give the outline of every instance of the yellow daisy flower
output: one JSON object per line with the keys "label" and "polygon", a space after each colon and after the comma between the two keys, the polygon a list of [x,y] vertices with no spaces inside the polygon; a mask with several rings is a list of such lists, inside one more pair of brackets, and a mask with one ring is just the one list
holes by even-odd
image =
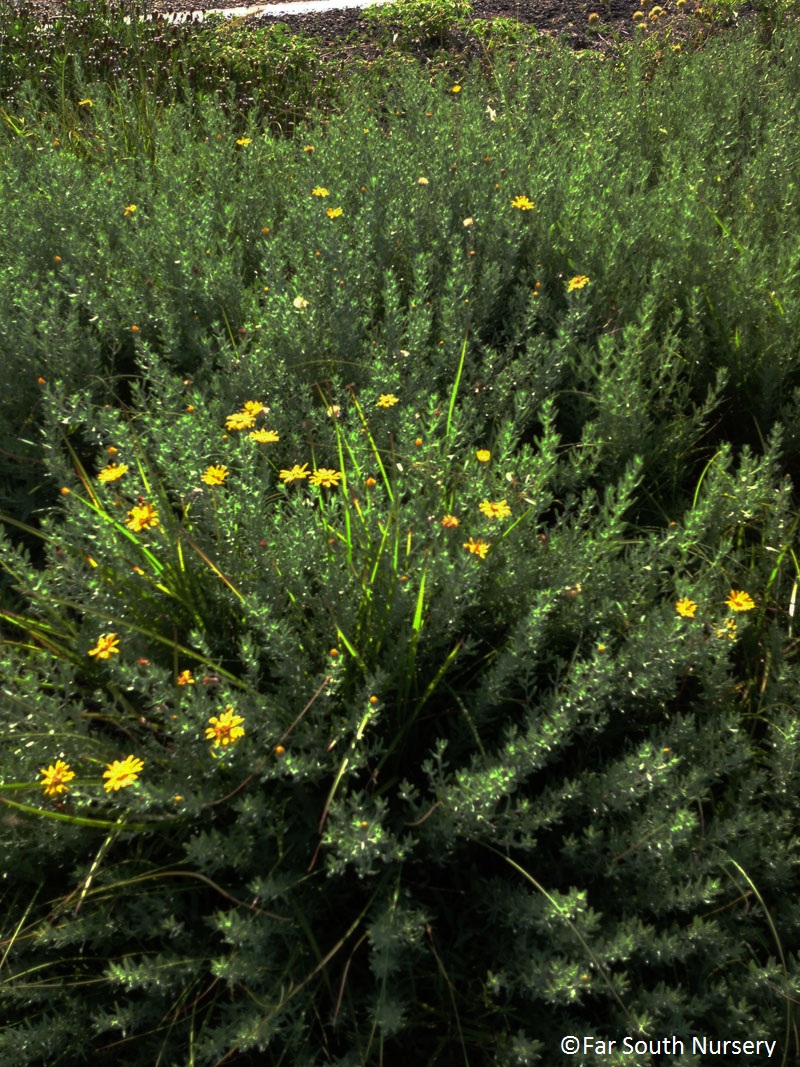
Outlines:
{"label": "yellow daisy flower", "polygon": [[115,481],[121,478],[129,469],[128,465],[112,463],[98,473],[97,477],[100,482],[105,483]]}
{"label": "yellow daisy flower", "polygon": [[342,477],[342,473],[332,469],[321,468],[314,471],[309,480],[310,484],[319,486],[330,487],[337,486]]}
{"label": "yellow daisy flower", "polygon": [[250,433],[249,437],[259,443],[271,443],[278,442],[280,439],[278,433],[274,431],[262,430],[256,430]]}
{"label": "yellow daisy flower", "polygon": [[41,768],[40,772],[43,776],[42,786],[47,797],[56,797],[62,793],[69,792],[69,787],[66,783],[74,779],[75,774],[67,763],[58,759],[55,764],[45,768]]}
{"label": "yellow daisy flower", "polygon": [[195,680],[190,669],[186,669],[179,674],[176,680],[177,686],[195,685]]}
{"label": "yellow daisy flower", "polygon": [[486,557],[490,544],[480,540],[476,541],[471,537],[468,542],[464,543],[462,546],[472,553],[478,555],[482,560]]}
{"label": "yellow daisy flower", "polygon": [[326,209],[327,216],[331,219],[337,218],[343,214],[343,210],[340,206],[336,208],[330,208]]}
{"label": "yellow daisy flower", "polygon": [[228,470],[226,466],[209,466],[201,477],[202,481],[210,486],[220,486],[224,484],[228,476]]}
{"label": "yellow daisy flower", "polygon": [[242,412],[254,416],[266,411],[265,405],[259,401],[246,401],[242,408]]}
{"label": "yellow daisy flower", "polygon": [[683,617],[690,618],[694,618],[697,610],[698,605],[688,598],[684,597],[677,601],[675,605],[677,612]]}
{"label": "yellow daisy flower", "polygon": [[399,398],[398,398],[392,394],[381,394],[375,405],[382,408],[388,408],[399,402]]}
{"label": "yellow daisy flower", "polygon": [[110,658],[112,654],[119,654],[119,649],[117,646],[119,643],[119,636],[115,633],[101,635],[97,640],[96,647],[88,651],[88,655],[92,656],[97,660]]}
{"label": "yellow daisy flower", "polygon": [[441,521],[441,525],[446,528],[455,528],[459,526],[459,519],[455,516],[451,514],[445,514]]}
{"label": "yellow daisy flower", "polygon": [[240,430],[249,429],[255,424],[255,415],[249,412],[244,411],[233,413],[226,418],[225,427],[229,430]]}
{"label": "yellow daisy flower", "polygon": [[329,192],[326,188],[322,187],[315,187],[312,191],[312,195],[320,197],[325,197],[329,196]]}
{"label": "yellow daisy flower", "polygon": [[503,518],[511,515],[511,510],[508,506],[505,499],[500,502],[495,503],[485,500],[479,505],[480,511],[486,516],[490,518]]}
{"label": "yellow daisy flower", "polygon": [[747,592],[742,591],[738,591],[731,589],[726,603],[730,610],[736,612],[746,612],[752,610],[755,606],[754,602]]}
{"label": "yellow daisy flower", "polygon": [[570,292],[583,289],[588,284],[590,280],[587,276],[581,275],[576,275],[567,283],[567,291]]}
{"label": "yellow daisy flower", "polygon": [[108,792],[125,788],[135,783],[144,765],[142,760],[130,755],[125,760],[108,763],[107,767],[102,776],[108,780],[104,783],[104,788]]}
{"label": "yellow daisy flower", "polygon": [[289,470],[284,469],[279,472],[280,479],[286,483],[296,480],[306,479],[309,477],[309,473],[306,469],[309,464],[305,463],[301,466],[296,464]]}
{"label": "yellow daisy flower", "polygon": [[213,748],[220,746],[224,747],[234,742],[246,734],[240,724],[244,721],[242,717],[235,715],[232,705],[227,705],[225,710],[220,717],[212,717],[208,720],[211,725],[206,731],[206,740],[213,740]]}
{"label": "yellow daisy flower", "polygon": [[522,210],[532,210],[535,204],[525,195],[519,195],[511,203],[512,207]]}
{"label": "yellow daisy flower", "polygon": [[125,524],[135,532],[140,532],[145,529],[158,526],[159,522],[158,514],[153,505],[147,503],[135,506],[128,513],[128,519]]}
{"label": "yellow daisy flower", "polygon": [[476,452],[476,459],[482,463],[486,463],[490,461],[491,457],[491,452],[485,449],[481,449]]}

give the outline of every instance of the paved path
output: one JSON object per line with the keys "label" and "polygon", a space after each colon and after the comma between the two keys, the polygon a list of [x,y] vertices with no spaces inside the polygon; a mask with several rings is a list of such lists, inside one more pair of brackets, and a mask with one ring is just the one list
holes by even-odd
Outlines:
{"label": "paved path", "polygon": [[[295,0],[288,2],[237,7],[218,8],[170,13],[158,13],[168,24],[179,24],[187,22],[201,22],[207,14],[221,14],[227,18],[246,17],[263,13],[276,16],[285,15],[299,15],[325,11],[364,7],[391,2],[391,0]],[[154,15],[144,16],[145,21],[153,21]],[[130,23],[130,16],[126,16],[125,21]]]}

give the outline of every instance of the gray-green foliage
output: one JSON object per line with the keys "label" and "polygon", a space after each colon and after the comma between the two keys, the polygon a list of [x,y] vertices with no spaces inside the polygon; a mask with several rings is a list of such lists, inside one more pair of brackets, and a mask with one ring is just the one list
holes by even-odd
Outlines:
{"label": "gray-green foliage", "polygon": [[[737,112],[712,85],[714,50],[632,105],[641,89],[628,68],[590,77],[543,54],[539,96],[526,102],[525,73],[510,67],[491,90],[495,120],[476,84],[439,92],[411,78],[388,113],[354,93],[353,111],[282,145],[249,129],[246,145],[210,110],[175,112],[153,160],[131,169],[122,157],[101,173],[60,162],[16,144],[0,180],[18,209],[3,216],[7,315],[0,317],[16,404],[5,409],[24,428],[47,495],[36,517],[43,560],[16,541],[29,513],[15,501],[0,531],[0,786],[3,907],[0,1064],[221,1064],[249,1051],[274,1063],[551,1063],[565,1033],[777,1038],[781,1063],[796,1057],[798,797],[795,640],[797,503],[787,469],[797,458],[796,313],[782,292],[780,346],[765,337],[774,301],[737,303],[748,264],[753,292],[792,260],[793,235],[768,247],[762,218],[743,215],[737,241],[750,252],[707,281],[718,250],[731,247],[727,209],[742,192],[732,171],[709,207],[673,196],[681,166],[698,162],[691,146],[659,140],[689,94],[713,140],[717,106],[729,140]],[[771,125],[742,156],[786,204],[790,171],[760,148],[776,134]],[[132,753],[145,763],[136,783],[111,794],[102,788],[103,767]],[[225,422],[249,400],[268,405],[253,421],[279,438],[261,443]],[[214,750],[205,731],[229,707],[244,720],[244,737]],[[43,797],[41,769],[61,758],[77,772],[67,794]],[[279,477],[300,464],[344,475],[336,487]],[[725,54],[740,104],[752,45]],[[757,103],[767,123],[781,112],[781,67]],[[136,532],[125,522],[140,501],[154,505],[160,524]],[[103,633],[119,635],[119,653],[102,661],[90,651]],[[111,461],[129,467],[118,481],[96,477]],[[738,357],[734,325],[752,346],[752,362]],[[511,514],[491,519],[479,506],[505,501]],[[228,468],[224,486],[202,480],[217,465]],[[508,206],[524,192],[536,203],[527,213]],[[35,228],[23,190],[37,190]]]}

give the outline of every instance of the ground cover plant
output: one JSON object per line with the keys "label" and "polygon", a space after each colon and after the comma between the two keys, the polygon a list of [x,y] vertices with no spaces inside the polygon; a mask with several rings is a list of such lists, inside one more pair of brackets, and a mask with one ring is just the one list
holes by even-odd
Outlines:
{"label": "ground cover plant", "polygon": [[236,26],[174,31],[77,7],[77,23],[36,31],[32,14],[7,9],[0,44],[0,355],[0,856],[0,1065],[537,1064],[560,1063],[567,1034],[618,1040],[615,1049],[583,1048],[572,1064],[656,1064],[667,1034],[683,1041],[668,1057],[678,1067],[722,1062],[715,1041],[775,1042],[769,1063],[798,1058],[798,643],[795,631],[800,423],[797,194],[799,25],[791,7],[760,8],[746,24],[725,11],[644,10],[623,35],[577,53],[510,24],[469,29],[463,12],[415,3],[375,17],[382,55],[328,62],[311,41],[269,27],[242,51]]}

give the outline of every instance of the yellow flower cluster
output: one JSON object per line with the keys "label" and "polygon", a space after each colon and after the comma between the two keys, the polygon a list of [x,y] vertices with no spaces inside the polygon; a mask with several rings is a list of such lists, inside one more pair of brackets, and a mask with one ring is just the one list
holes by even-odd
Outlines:
{"label": "yellow flower cluster", "polygon": [[[731,589],[725,603],[731,611],[738,613],[753,610],[755,603],[747,592]],[[676,602],[675,606],[678,613],[683,617],[694,618],[698,609],[698,605],[686,596]]]}
{"label": "yellow flower cluster", "polygon": [[[246,734],[242,725],[244,719],[236,714],[231,705],[226,705],[225,710],[219,717],[213,716],[209,718],[209,726],[206,730],[206,739],[213,741],[212,748],[233,744]],[[105,791],[110,792],[129,787],[135,783],[144,767],[144,761],[130,754],[124,760],[116,760],[108,764],[103,774]],[[70,785],[76,774],[65,760],[57,759],[54,763],[40,769],[41,781],[45,796],[54,798],[70,791]],[[112,653],[119,654],[119,636],[115,633],[100,635],[95,646],[88,654],[98,659],[108,659]],[[179,686],[192,685],[196,682],[190,670],[183,670],[175,680]],[[147,660],[139,660],[139,664],[147,664]]]}
{"label": "yellow flower cluster", "polygon": [[311,485],[327,487],[336,487],[344,476],[341,472],[327,468],[318,468],[311,472],[307,471],[308,463],[300,465],[295,464],[291,469],[284,469],[279,472],[279,478],[286,484],[296,480],[308,480]]}
{"label": "yellow flower cluster", "polygon": [[[725,602],[730,611],[738,614],[754,610],[755,604],[751,596],[745,591],[731,589]],[[720,626],[714,621],[710,622],[716,637],[727,638],[732,641],[736,639],[737,631],[737,624],[735,619],[726,619]],[[683,597],[675,603],[676,610],[681,617],[691,619],[697,616],[698,604],[687,597]]]}
{"label": "yellow flower cluster", "polygon": [[[103,773],[104,787],[107,792],[117,791],[135,783],[144,766],[143,760],[130,755],[123,760],[117,760],[106,765],[106,769]],[[58,759],[56,763],[40,770],[45,797],[56,797],[71,790],[69,784],[75,777],[75,773],[65,761]]]}

